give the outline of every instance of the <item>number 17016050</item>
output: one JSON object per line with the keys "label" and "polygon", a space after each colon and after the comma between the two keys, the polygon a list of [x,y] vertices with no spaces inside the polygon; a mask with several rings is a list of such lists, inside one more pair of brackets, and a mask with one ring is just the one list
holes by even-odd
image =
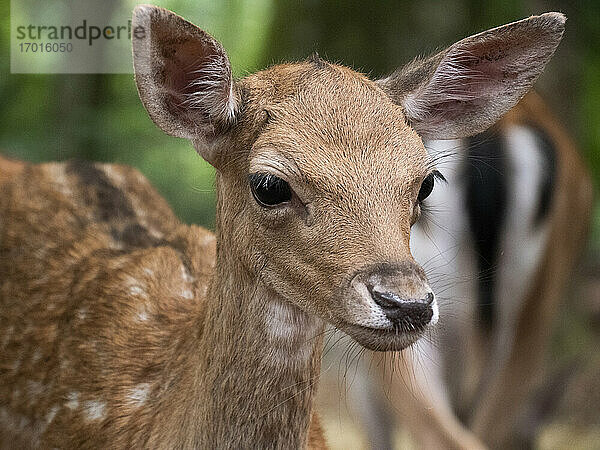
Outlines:
{"label": "number 17016050", "polygon": [[71,52],[73,49],[73,44],[69,42],[70,43],[37,43],[23,42],[19,44],[19,48],[22,53],[58,53]]}

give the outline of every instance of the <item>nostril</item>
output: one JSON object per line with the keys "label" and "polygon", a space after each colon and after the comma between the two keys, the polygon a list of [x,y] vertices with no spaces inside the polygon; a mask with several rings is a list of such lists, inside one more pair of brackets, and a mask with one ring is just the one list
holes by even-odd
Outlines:
{"label": "nostril", "polygon": [[388,319],[396,323],[402,323],[409,324],[413,327],[423,327],[431,321],[433,314],[432,305],[435,296],[430,292],[426,294],[424,298],[418,299],[405,299],[393,292],[385,291],[377,286],[368,286],[369,291],[375,303],[380,306]]}
{"label": "nostril", "polygon": [[402,303],[402,299],[396,294],[391,292],[381,290],[373,286],[369,286],[369,291],[373,299],[377,304],[383,308],[396,308]]}
{"label": "nostril", "polygon": [[368,289],[374,301],[380,306],[384,308],[394,308],[406,304],[413,303],[418,304],[429,305],[433,304],[434,296],[432,292],[427,293],[423,299],[405,299],[393,292],[387,291],[383,291],[379,286],[368,286]]}

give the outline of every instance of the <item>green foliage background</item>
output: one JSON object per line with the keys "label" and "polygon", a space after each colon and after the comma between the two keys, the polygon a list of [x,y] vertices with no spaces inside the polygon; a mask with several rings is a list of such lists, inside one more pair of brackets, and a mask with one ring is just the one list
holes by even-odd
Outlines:
{"label": "green foliage background", "polygon": [[[474,0],[418,1],[364,1],[220,0],[199,0],[192,2],[165,0],[154,3],[175,11],[217,37],[228,51],[237,77],[280,61],[302,59],[315,51],[327,59],[349,65],[376,77],[390,72],[416,55],[431,52],[475,32],[537,13],[553,10],[565,12],[569,17],[565,39],[537,86],[574,135],[596,181],[600,180],[600,3],[595,0],[563,1],[515,0],[487,2]],[[1,24],[0,45],[0,151],[4,154],[31,161],[61,160],[75,158],[123,163],[135,166],[145,173],[170,202],[182,220],[212,227],[214,222],[213,170],[194,153],[188,142],[163,135],[149,120],[138,99],[132,75],[32,75],[10,74],[9,57],[9,1],[0,0]],[[593,243],[597,250],[600,246],[600,209],[596,208]]]}

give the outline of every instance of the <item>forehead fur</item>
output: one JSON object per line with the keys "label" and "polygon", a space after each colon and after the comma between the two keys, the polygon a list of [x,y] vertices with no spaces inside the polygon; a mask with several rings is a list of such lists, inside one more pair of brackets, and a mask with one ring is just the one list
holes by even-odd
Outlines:
{"label": "forehead fur", "polygon": [[255,142],[251,157],[272,155],[276,153],[295,164],[305,177],[312,178],[311,182],[324,181],[325,172],[346,177],[350,171],[362,174],[363,182],[367,181],[369,172],[405,178],[421,176],[427,161],[427,156],[420,138],[407,124],[401,108],[392,102],[386,94],[372,81],[363,75],[346,67],[332,64],[316,58],[299,63],[278,65],[242,80],[241,85],[246,94],[247,108],[266,111],[270,118],[266,127]]}

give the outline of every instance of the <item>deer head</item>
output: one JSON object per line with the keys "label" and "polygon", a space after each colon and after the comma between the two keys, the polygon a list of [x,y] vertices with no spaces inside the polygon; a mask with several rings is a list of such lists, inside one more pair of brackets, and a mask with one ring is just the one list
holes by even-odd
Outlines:
{"label": "deer head", "polygon": [[144,28],[143,38],[133,38],[135,76],[140,96],[152,120],[168,134],[189,139],[198,153],[217,169],[217,205],[218,266],[236,269],[260,281],[271,293],[340,328],[364,346],[378,351],[406,348],[437,320],[437,304],[422,268],[413,259],[409,246],[410,231],[438,175],[424,147],[422,138],[461,138],[483,131],[516,103],[532,85],[556,49],[563,33],[565,17],[555,12],[519,21],[466,38],[432,57],[416,60],[383,80],[373,81],[351,69],[313,57],[298,63],[278,65],[236,81],[232,76],[230,63],[222,46],[205,32],[171,12],[152,6],[137,6],[133,25]]}

